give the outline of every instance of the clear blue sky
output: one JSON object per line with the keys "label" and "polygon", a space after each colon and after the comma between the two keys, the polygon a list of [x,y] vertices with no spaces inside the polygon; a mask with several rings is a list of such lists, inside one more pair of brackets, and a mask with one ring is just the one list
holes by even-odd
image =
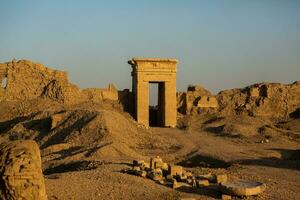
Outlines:
{"label": "clear blue sky", "polygon": [[126,62],[132,57],[173,57],[179,59],[177,84],[179,90],[185,90],[188,84],[201,84],[213,92],[228,88],[241,87],[258,82],[291,82],[300,79],[300,0],[157,0],[42,0],[0,0],[0,62],[5,62],[13,58],[20,59],[30,59],[61,70],[67,70],[71,81],[83,88],[88,87],[105,87],[109,82],[113,82],[119,89],[131,88],[130,66]]}

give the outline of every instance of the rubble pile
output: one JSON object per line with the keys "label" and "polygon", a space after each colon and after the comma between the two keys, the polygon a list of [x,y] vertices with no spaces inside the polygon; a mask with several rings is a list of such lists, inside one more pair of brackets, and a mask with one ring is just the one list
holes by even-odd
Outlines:
{"label": "rubble pile", "polygon": [[182,166],[169,164],[164,162],[159,156],[150,159],[150,164],[142,160],[134,160],[133,163],[132,168],[128,169],[124,169],[122,172],[142,177],[151,179],[155,181],[160,184],[168,186],[173,188],[177,188],[185,186],[188,187],[196,187],[194,188],[204,187],[208,186],[212,184],[218,184],[223,182],[227,182],[227,175],[223,174],[220,175],[210,174],[195,176],[192,172],[184,170]]}
{"label": "rubble pile", "polygon": [[218,191],[222,192],[222,199],[231,199],[231,195],[234,196],[245,196],[256,195],[264,191],[265,187],[265,184],[261,184],[258,182],[254,182],[256,187],[252,187],[253,183],[251,182],[228,182],[228,178],[226,174],[215,174],[207,173],[209,174],[199,175],[195,176],[192,172],[185,170],[182,166],[169,164],[164,162],[159,156],[150,159],[150,163],[148,163],[143,160],[134,160],[132,164],[132,168],[122,170],[123,173],[125,173],[151,179],[156,182],[160,184],[174,189],[183,187],[198,188],[204,189],[207,187],[212,186],[216,187]]}

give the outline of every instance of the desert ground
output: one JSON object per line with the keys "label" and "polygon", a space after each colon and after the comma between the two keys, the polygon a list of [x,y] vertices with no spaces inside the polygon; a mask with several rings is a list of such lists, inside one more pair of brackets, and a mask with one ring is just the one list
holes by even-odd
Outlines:
{"label": "desert ground", "polygon": [[[237,180],[258,181],[266,184],[266,190],[259,195],[248,197],[246,199],[300,199],[300,81],[289,84],[271,83],[255,84],[245,88],[226,90],[214,95],[199,85],[183,93],[177,93],[178,103],[177,126],[173,128],[152,126],[148,127],[139,125],[125,107],[131,101],[124,102],[125,95],[114,95],[114,87],[99,91],[95,89],[80,90],[77,86],[70,84],[64,75],[40,64],[22,60],[3,63],[0,67],[9,71],[7,87],[2,88],[0,99],[0,143],[16,140],[32,139],[37,142],[41,151],[42,165],[48,199],[150,199],[221,199],[221,192],[216,187],[197,188],[183,188],[173,189],[149,179],[123,173],[123,169],[130,168],[133,160],[143,160],[149,162],[151,157],[160,156],[165,162],[181,166],[197,175],[209,173],[226,174],[229,180]],[[207,102],[199,102],[203,96],[212,98],[215,103]],[[242,197],[233,197],[234,200]]]}

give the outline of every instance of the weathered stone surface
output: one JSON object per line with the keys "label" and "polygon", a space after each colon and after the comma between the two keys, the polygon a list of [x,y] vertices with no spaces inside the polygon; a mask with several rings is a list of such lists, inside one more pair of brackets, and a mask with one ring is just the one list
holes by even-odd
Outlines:
{"label": "weathered stone surface", "polygon": [[63,119],[65,115],[64,113],[61,113],[57,114],[51,115],[51,120],[50,118],[51,122],[51,129],[55,128]]}
{"label": "weathered stone surface", "polygon": [[229,89],[220,92],[215,96],[200,86],[189,86],[187,92],[177,93],[177,107],[179,112],[183,114],[195,114],[193,113],[202,114],[217,114],[225,116],[232,115],[242,115],[266,117],[278,118],[285,117],[291,117],[295,118],[299,117],[300,97],[300,82],[298,81],[291,84],[269,83],[262,83],[256,84],[240,89]]}
{"label": "weathered stone surface", "polygon": [[217,177],[215,179],[217,183],[220,183],[227,182],[228,178],[226,174],[220,174],[215,176]]}
{"label": "weathered stone surface", "polygon": [[209,181],[205,179],[201,179],[196,181],[197,182],[197,186],[200,187],[210,186],[209,185]]}
{"label": "weathered stone surface", "polygon": [[176,176],[177,175],[181,177],[183,173],[183,169],[182,166],[174,165],[170,165],[169,168],[169,174],[172,176]]}
{"label": "weathered stone surface", "polygon": [[214,108],[218,107],[218,103],[215,97],[211,96],[212,97],[206,96],[200,96],[198,101],[197,103],[197,107],[204,108]]}
{"label": "weathered stone surface", "polygon": [[231,200],[232,198],[230,195],[222,194],[221,199],[224,200]]}
{"label": "weathered stone surface", "polygon": [[151,169],[162,168],[164,163],[162,159],[158,156],[157,157],[151,158],[150,161],[150,167]]}
{"label": "weathered stone surface", "polygon": [[75,104],[86,101],[93,101],[98,102],[107,99],[117,101],[118,99],[118,91],[111,83],[107,89],[93,88],[89,88],[81,91],[80,88],[70,83],[69,84],[67,72],[51,69],[41,64],[26,60],[20,60],[18,61],[14,60],[6,63],[0,63],[0,81],[5,82],[5,86],[0,87],[0,101],[7,100],[5,101],[20,100],[28,100],[41,97],[46,98],[65,104]]}
{"label": "weathered stone surface", "polygon": [[212,92],[210,92],[200,85],[194,85],[192,86],[188,86],[187,92],[183,92],[177,93],[177,107],[179,112],[183,114],[190,114],[194,107],[195,108],[217,108],[218,106],[218,102],[215,96],[210,93]]}
{"label": "weathered stone surface", "polygon": [[297,109],[300,105],[300,82],[295,82],[291,84],[269,83],[263,83],[252,85],[243,89],[236,89],[226,90],[221,92],[216,96],[218,100],[219,104],[219,112],[225,115],[244,114],[252,116],[256,116],[277,117],[287,117]]}
{"label": "weathered stone surface", "polygon": [[8,143],[1,144],[0,149],[0,156],[1,154],[0,163],[0,199],[6,200],[7,199],[16,199],[37,200],[35,199],[43,200],[47,199],[43,175],[42,173],[40,151],[38,146],[35,141],[27,140],[25,141],[16,141]]}
{"label": "weathered stone surface", "polygon": [[265,184],[258,182],[251,182],[241,181],[237,181],[235,182],[226,182],[220,183],[220,188],[222,192],[229,195],[240,196],[248,196],[257,195],[265,190],[266,186]]}

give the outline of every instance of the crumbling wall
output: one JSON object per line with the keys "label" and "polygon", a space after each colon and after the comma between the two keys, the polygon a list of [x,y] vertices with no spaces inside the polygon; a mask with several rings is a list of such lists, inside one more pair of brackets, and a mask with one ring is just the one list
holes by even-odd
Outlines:
{"label": "crumbling wall", "polygon": [[208,109],[214,109],[218,107],[218,103],[217,100],[213,94],[200,85],[195,85],[193,86],[188,86],[187,92],[183,92],[177,93],[177,107],[179,112],[183,114],[189,114],[193,111],[202,112],[208,111]]}
{"label": "crumbling wall", "polygon": [[7,82],[6,87],[0,87],[0,101],[7,100],[5,101],[23,100],[27,100],[41,97],[46,98],[65,104],[76,104],[81,102],[90,101],[98,102],[107,99],[117,101],[118,99],[118,90],[111,84],[106,88],[102,89],[98,88],[90,88],[82,90],[69,82],[67,72],[51,69],[41,64],[26,60],[20,60],[18,61],[14,60],[10,62],[0,64],[0,81],[7,77]]}
{"label": "crumbling wall", "polygon": [[85,98],[92,101],[101,101],[105,99],[114,100],[112,101],[117,101],[118,99],[118,91],[114,85],[109,83],[108,88],[90,88],[82,90],[83,94],[87,97]]}
{"label": "crumbling wall", "polygon": [[265,116],[277,118],[280,117],[287,117],[293,112],[300,106],[300,82],[295,82],[291,84],[269,83],[263,83],[255,84],[245,88],[241,89],[235,89],[223,91],[218,94],[217,97],[219,104],[219,111],[226,115],[231,114],[244,114],[252,116]]}
{"label": "crumbling wall", "polygon": [[183,114],[201,113],[218,113],[222,115],[240,115],[238,114],[253,116],[263,116],[275,118],[294,116],[300,106],[300,81],[291,84],[269,83],[262,83],[256,84],[240,89],[231,89],[222,91],[215,96],[201,86],[189,86],[187,92],[177,93],[177,107],[179,112]]}
{"label": "crumbling wall", "polygon": [[14,60],[13,61],[1,64],[1,68],[6,68],[7,78],[7,83],[6,88],[3,88],[3,92],[0,97],[0,100],[22,100],[31,99],[42,96],[44,89],[51,81],[58,80],[64,84],[68,84],[67,72],[64,72],[50,69],[41,64],[32,62],[28,60],[22,60],[18,61]]}

